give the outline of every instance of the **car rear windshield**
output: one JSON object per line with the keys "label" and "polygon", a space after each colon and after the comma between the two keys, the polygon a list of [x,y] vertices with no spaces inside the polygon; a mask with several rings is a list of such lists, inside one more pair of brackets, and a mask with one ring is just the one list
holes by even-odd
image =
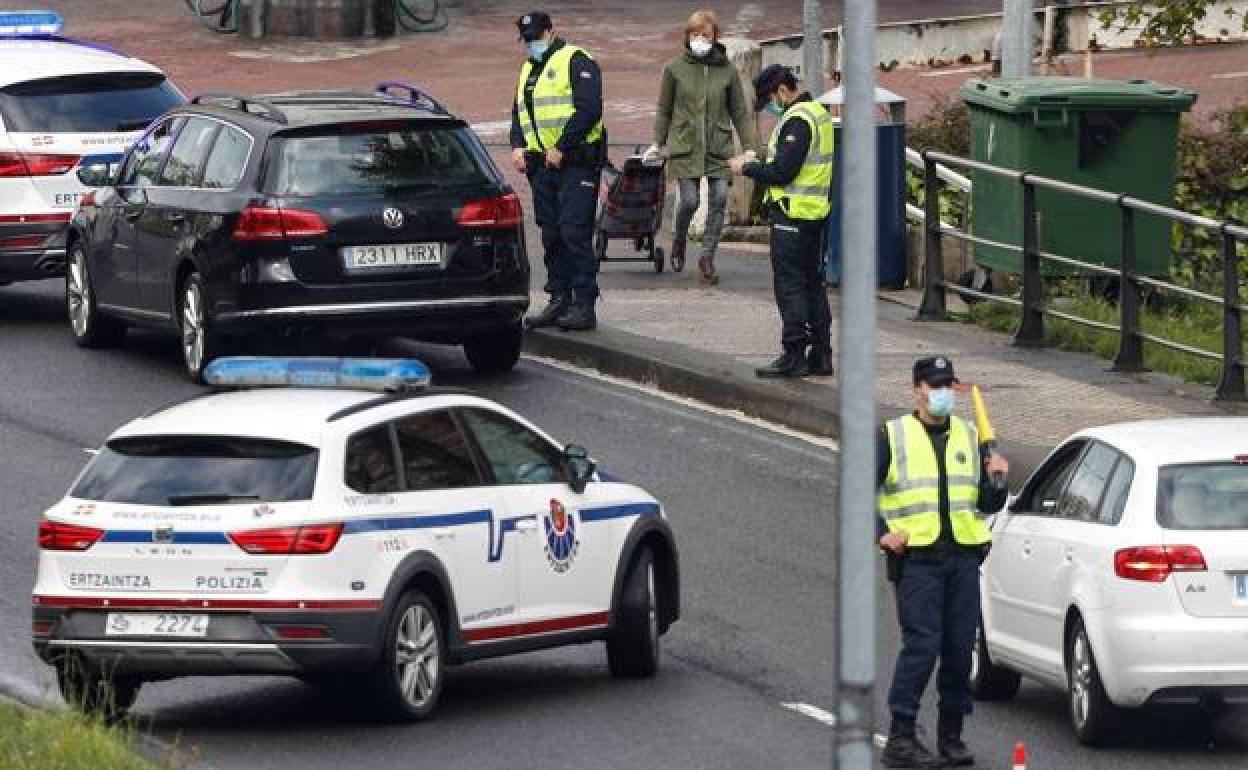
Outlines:
{"label": "car rear windshield", "polygon": [[72,497],[94,501],[146,505],[197,505],[308,500],[312,497],[318,457],[317,449],[296,443],[240,437],[164,436],[120,439],[111,442],[98,453],[71,492]]}
{"label": "car rear windshield", "polygon": [[492,181],[468,128],[434,128],[399,121],[391,127],[378,123],[326,132],[276,137],[268,177],[268,190],[274,194],[300,196],[368,194],[487,185]]}
{"label": "car rear windshield", "polygon": [[1184,530],[1248,529],[1248,464],[1236,463],[1211,463],[1162,467],[1159,472],[1158,505],[1158,521],[1164,528]]}
{"label": "car rear windshield", "polygon": [[15,84],[0,90],[0,106],[9,132],[88,133],[141,130],[162,113],[184,101],[179,92],[162,75],[154,73],[114,74],[104,75],[81,75],[43,79]]}

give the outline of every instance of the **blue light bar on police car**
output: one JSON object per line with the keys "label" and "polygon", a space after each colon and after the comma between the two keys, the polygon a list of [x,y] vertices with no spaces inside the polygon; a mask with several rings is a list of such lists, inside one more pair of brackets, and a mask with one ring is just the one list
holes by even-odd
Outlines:
{"label": "blue light bar on police car", "polygon": [[383,392],[400,392],[428,387],[431,380],[431,371],[420,360],[320,357],[226,357],[214,360],[204,369],[204,380],[210,385],[221,387],[264,387],[269,386],[359,389]]}
{"label": "blue light bar on police car", "polygon": [[18,11],[14,12],[0,12],[0,36],[45,35],[58,35],[64,27],[64,20],[59,13],[49,11]]}

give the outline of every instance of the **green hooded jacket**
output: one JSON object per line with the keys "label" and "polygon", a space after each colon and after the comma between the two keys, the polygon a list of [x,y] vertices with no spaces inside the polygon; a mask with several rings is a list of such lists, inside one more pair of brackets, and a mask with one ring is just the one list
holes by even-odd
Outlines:
{"label": "green hooded jacket", "polygon": [[670,158],[667,168],[668,178],[726,177],[731,176],[725,162],[736,154],[732,133],[734,127],[744,149],[756,149],[754,113],[746,99],[740,80],[722,45],[716,42],[712,51],[702,59],[689,52],[667,64],[664,68],[654,124],[654,144],[668,149]]}

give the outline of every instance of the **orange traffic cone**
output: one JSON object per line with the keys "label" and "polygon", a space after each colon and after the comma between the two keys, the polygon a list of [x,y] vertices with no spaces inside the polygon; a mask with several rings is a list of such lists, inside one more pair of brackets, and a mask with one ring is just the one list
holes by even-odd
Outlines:
{"label": "orange traffic cone", "polygon": [[1017,742],[1014,749],[1013,756],[1013,770],[1026,770],[1026,753],[1024,745],[1022,742]]}

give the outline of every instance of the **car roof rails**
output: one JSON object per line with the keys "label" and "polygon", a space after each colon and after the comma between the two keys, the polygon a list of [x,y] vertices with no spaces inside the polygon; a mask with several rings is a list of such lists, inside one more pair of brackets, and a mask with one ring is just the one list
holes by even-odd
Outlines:
{"label": "car roof rails", "polygon": [[266,101],[250,96],[228,92],[207,92],[193,97],[190,103],[194,105],[206,104],[210,103],[262,117],[284,125],[289,122],[286,114],[276,106]]}
{"label": "car roof rails", "polygon": [[[448,110],[438,101],[415,85],[397,81],[382,81],[375,86],[376,93],[391,99],[397,99],[413,105],[424,107],[429,110],[445,114],[449,114]],[[389,93],[393,90],[407,91],[407,96],[405,100]]]}

